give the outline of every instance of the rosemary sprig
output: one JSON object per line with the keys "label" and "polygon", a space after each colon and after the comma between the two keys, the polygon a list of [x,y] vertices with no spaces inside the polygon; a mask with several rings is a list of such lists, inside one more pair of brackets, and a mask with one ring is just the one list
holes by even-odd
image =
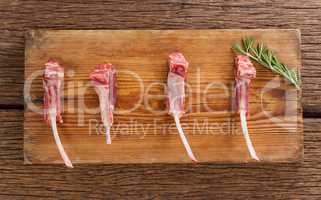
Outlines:
{"label": "rosemary sprig", "polygon": [[296,70],[290,69],[284,64],[279,61],[279,60],[273,52],[272,50],[268,49],[266,45],[259,43],[255,45],[255,41],[252,37],[247,37],[242,40],[243,45],[236,43],[232,46],[232,49],[237,53],[249,56],[250,58],[254,60],[258,63],[271,70],[280,75],[284,76],[290,82],[298,89],[300,89],[300,81]]}

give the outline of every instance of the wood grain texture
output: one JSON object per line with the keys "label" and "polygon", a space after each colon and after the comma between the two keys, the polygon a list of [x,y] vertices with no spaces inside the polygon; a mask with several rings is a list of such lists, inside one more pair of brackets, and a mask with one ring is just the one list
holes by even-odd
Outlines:
{"label": "wood grain texture", "polygon": [[[269,42],[269,47],[273,49],[282,60],[299,71],[301,67],[300,58],[299,32],[295,30],[168,30],[125,30],[121,31],[95,30],[52,31],[44,30],[29,31],[26,39],[25,82],[31,87],[30,92],[25,94],[25,98],[30,98],[27,102],[24,126],[25,132],[25,162],[29,164],[42,163],[62,163],[49,129],[42,121],[43,115],[34,111],[32,107],[42,108],[42,104],[37,102],[43,98],[42,72],[44,63],[50,59],[60,60],[66,72],[64,80],[64,123],[59,130],[65,148],[74,163],[173,163],[190,162],[179,139],[173,120],[166,112],[164,86],[168,72],[167,60],[170,53],[177,51],[182,52],[189,62],[187,85],[186,109],[187,113],[182,119],[182,125],[196,156],[200,162],[254,162],[249,156],[240,128],[239,120],[231,109],[234,95],[230,87],[234,82],[234,55],[231,49],[233,43],[248,35],[252,36],[263,42]],[[261,66],[257,66],[257,77],[251,84],[250,104],[249,131],[258,155],[263,162],[287,162],[298,161],[302,155],[302,113],[299,92],[285,81],[278,82],[278,76]],[[111,132],[114,143],[106,146],[103,131],[94,129],[100,120],[98,97],[90,83],[88,77],[94,66],[102,63],[112,63],[117,71],[117,100],[115,122]],[[36,72],[40,75],[31,79]],[[87,108],[96,109],[94,113]],[[215,45],[221,46],[216,50]]]}
{"label": "wood grain texture", "polygon": [[61,29],[170,29],[245,28],[285,28],[300,29],[302,33],[302,61],[304,66],[302,71],[303,83],[303,106],[306,116],[321,116],[320,92],[321,86],[319,78],[321,74],[320,68],[321,62],[320,58],[321,28],[320,24],[321,18],[320,7],[320,1],[314,0],[299,2],[294,0],[288,1],[262,1],[258,2],[228,1],[154,1],[150,0],[143,3],[128,0],[121,3],[117,1],[106,1],[96,0],[88,2],[70,0],[62,2],[50,1],[12,1],[6,0],[0,2],[0,46],[2,50],[0,54],[1,85],[0,89],[2,96],[0,100],[0,105],[9,105],[13,107],[21,107],[24,103],[21,95],[23,87],[23,65],[24,31],[28,29],[42,28]]}
{"label": "wood grain texture", "polygon": [[304,123],[305,131],[304,143],[305,147],[305,156],[302,163],[280,164],[231,164],[227,165],[217,164],[202,164],[198,165],[188,164],[143,164],[121,165],[117,164],[109,165],[92,165],[81,164],[71,170],[67,169],[62,165],[23,165],[23,133],[22,128],[23,112],[18,110],[0,111],[0,184],[1,188],[0,195],[2,199],[83,199],[164,199],[268,199],[304,199],[315,200],[320,199],[321,193],[320,187],[321,179],[320,163],[321,149],[320,143],[321,139],[321,119],[305,119]]}
{"label": "wood grain texture", "polygon": [[[305,156],[303,164],[255,165],[201,165],[196,168],[190,165],[113,165],[103,166],[81,165],[73,171],[67,171],[63,166],[43,165],[27,166],[23,165],[23,112],[20,110],[2,111],[0,129],[0,168],[1,199],[105,199],[109,197],[121,199],[131,198],[150,199],[206,199],[210,198],[215,199],[321,199],[320,151],[320,128],[321,121],[317,119],[305,119]],[[0,5],[0,104],[1,108],[23,109],[23,100],[22,96],[24,63],[24,31],[28,29],[42,28],[59,29],[165,29],[248,28],[277,28],[300,29],[302,34],[302,47],[303,105],[305,117],[321,117],[320,55],[321,41],[321,6],[319,0],[299,1],[295,0],[283,1],[181,1],[177,0],[136,2],[128,0],[122,1],[106,1],[100,0],[84,1],[68,0],[62,1],[14,0],[1,0]]]}

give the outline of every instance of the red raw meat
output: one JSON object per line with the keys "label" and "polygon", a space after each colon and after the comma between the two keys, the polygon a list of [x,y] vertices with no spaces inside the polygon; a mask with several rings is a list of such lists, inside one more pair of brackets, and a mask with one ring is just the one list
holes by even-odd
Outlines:
{"label": "red raw meat", "polygon": [[106,131],[106,143],[111,145],[110,129],[113,123],[113,114],[116,101],[116,71],[114,67],[110,64],[103,64],[105,65],[100,65],[96,66],[95,70],[91,73],[90,78],[92,83],[95,88],[97,94],[98,94],[99,98],[101,114],[101,119],[105,127]]}
{"label": "red raw meat", "polygon": [[252,158],[256,160],[260,160],[257,156],[248,133],[246,118],[248,115],[248,103],[249,89],[251,81],[252,78],[253,80],[256,76],[256,72],[255,68],[250,60],[248,56],[242,55],[237,55],[235,59],[235,65],[236,69],[235,69],[236,91],[236,101],[237,109],[240,114],[240,115],[242,130],[248,149]]}
{"label": "red raw meat", "polygon": [[44,78],[43,76],[44,96],[44,120],[52,129],[55,141],[61,156],[65,163],[67,167],[73,168],[72,164],[65,151],[60,140],[59,135],[57,129],[57,120],[60,124],[63,122],[61,113],[62,113],[61,99],[61,94],[62,84],[64,76],[64,71],[57,61],[49,60],[45,65]]}
{"label": "red raw meat", "polygon": [[188,63],[183,54],[175,52],[169,55],[169,70],[167,84],[167,102],[169,114],[173,116],[181,139],[187,152],[189,157],[195,162],[197,161],[186,138],[182,128],[180,124],[180,117],[184,114],[185,92],[185,82],[187,74]]}
{"label": "red raw meat", "polygon": [[63,123],[62,117],[61,113],[62,113],[60,97],[61,99],[61,86],[63,81],[64,75],[64,69],[60,66],[58,62],[51,60],[50,60],[45,64],[45,68],[43,81],[45,93],[44,94],[44,119],[48,125],[51,125],[50,117],[49,112],[50,108],[55,109],[56,113],[56,118],[57,122],[62,123]]}
{"label": "red raw meat", "polygon": [[243,110],[245,110],[247,115],[248,115],[248,102],[249,88],[251,80],[255,78],[256,76],[256,71],[253,65],[248,57],[243,55],[238,55],[235,60],[236,70],[236,78],[235,76],[236,84],[236,94],[237,100],[236,102],[238,111]]}

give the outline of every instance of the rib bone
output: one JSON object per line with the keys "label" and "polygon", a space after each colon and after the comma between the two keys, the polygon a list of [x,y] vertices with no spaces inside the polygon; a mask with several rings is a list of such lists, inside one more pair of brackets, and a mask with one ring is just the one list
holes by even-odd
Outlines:
{"label": "rib bone", "polygon": [[116,71],[112,65],[110,64],[106,64],[104,65],[100,65],[96,66],[95,70],[91,73],[90,77],[92,84],[95,88],[95,90],[99,97],[99,101],[101,113],[101,119],[103,123],[106,130],[106,142],[107,144],[111,144],[111,142],[110,129],[113,123],[113,114],[116,101],[116,88],[115,84],[116,80]]}
{"label": "rib bone", "polygon": [[57,122],[61,123],[63,122],[61,112],[62,114],[61,100],[60,102],[62,85],[64,74],[63,68],[59,64],[57,61],[49,60],[45,65],[44,78],[43,76],[44,96],[44,119],[47,124],[51,126],[55,141],[58,148],[60,154],[64,162],[67,167],[73,168],[73,166],[63,147],[62,143],[61,143],[57,129]]}
{"label": "rib bone", "polygon": [[240,117],[243,135],[245,139],[247,146],[249,152],[252,158],[256,160],[260,160],[259,159],[252,144],[248,131],[246,119],[248,115],[248,104],[249,88],[251,80],[252,79],[256,77],[256,71],[248,56],[241,55],[237,55],[235,59],[236,74],[235,78],[236,82],[236,101],[238,112],[240,113]]}
{"label": "rib bone", "polygon": [[185,92],[185,84],[186,76],[188,65],[188,63],[182,53],[173,53],[169,55],[169,66],[170,70],[168,75],[167,88],[167,102],[169,109],[169,114],[173,116],[175,121],[176,126],[178,130],[180,137],[189,157],[192,161],[197,162],[181,126],[179,118],[184,114]]}

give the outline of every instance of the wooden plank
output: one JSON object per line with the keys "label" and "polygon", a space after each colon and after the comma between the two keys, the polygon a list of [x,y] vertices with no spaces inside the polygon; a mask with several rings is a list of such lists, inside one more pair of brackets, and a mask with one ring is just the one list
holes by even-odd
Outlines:
{"label": "wooden plank", "polygon": [[132,165],[116,164],[110,165],[82,164],[71,170],[67,169],[62,165],[23,165],[23,111],[17,110],[0,110],[0,195],[2,199],[56,199],[60,198],[67,199],[105,199],[109,197],[113,199],[213,199],[265,199],[270,200],[303,199],[316,200],[321,198],[321,165],[320,161],[321,151],[320,141],[321,137],[321,119],[304,119],[305,138],[304,136],[305,155],[302,163],[280,164],[273,164],[265,165],[252,163],[239,165],[233,164],[226,165],[220,164],[202,164],[198,165],[188,164],[171,165],[165,164],[148,164]]}
{"label": "wooden plank", "polygon": [[[233,43],[248,35],[253,36],[259,40],[268,43],[270,48],[274,49],[281,59],[290,66],[300,68],[300,40],[298,31],[294,30],[161,30],[142,31],[128,30],[118,31],[96,30],[78,30],[68,31],[38,30],[28,32],[26,42],[25,78],[27,86],[32,75],[38,73],[31,85],[31,91],[25,96],[30,97],[25,115],[25,163],[60,163],[61,159],[57,151],[49,129],[42,121],[42,115],[31,109],[30,102],[41,108],[41,101],[43,93],[41,75],[44,63],[51,57],[62,62],[66,72],[64,94],[65,110],[64,123],[59,130],[66,150],[74,163],[173,163],[190,162],[185,153],[173,124],[173,120],[164,111],[164,87],[160,85],[166,82],[168,68],[166,63],[168,54],[178,50],[184,54],[190,63],[188,82],[190,92],[186,98],[188,114],[181,120],[195,154],[201,162],[251,162],[240,130],[238,120],[233,114],[231,102],[233,95],[231,91],[234,78],[233,54],[230,48]],[[302,152],[302,111],[300,102],[301,96],[293,87],[265,68],[257,65],[257,77],[252,86],[249,126],[251,136],[259,156],[263,162],[289,162],[301,160]],[[97,96],[88,82],[88,75],[96,64],[112,62],[119,71],[117,81],[118,92],[115,121],[112,133],[115,142],[111,145],[104,144],[104,136],[93,133],[94,121],[99,122],[99,112],[91,113],[87,108],[98,108]],[[216,95],[223,92],[227,94],[223,98]],[[275,84],[280,86],[273,90]]]}
{"label": "wooden plank", "polygon": [[[198,199],[206,198],[237,199],[320,199],[320,139],[321,121],[317,119],[305,119],[305,158],[303,164],[262,165],[200,165],[196,166],[188,165],[111,165],[106,166],[81,165],[72,171],[66,170],[63,166],[41,165],[23,165],[23,134],[22,129],[23,113],[15,110],[6,112],[2,111],[0,116],[0,150],[1,168],[0,179],[1,189],[0,194],[3,199],[84,199],[88,198],[103,199],[107,197],[148,199],[155,198],[177,199],[181,198]],[[321,116],[320,85],[321,75],[320,67],[321,28],[320,24],[321,16],[319,0],[298,1],[294,0],[284,1],[183,1],[145,1],[141,3],[126,0],[121,2],[96,0],[83,2],[71,0],[59,1],[38,1],[34,0],[22,1],[2,0],[0,4],[0,95],[0,106],[5,109],[9,106],[23,108],[22,91],[23,87],[24,49],[24,30],[32,28],[70,29],[125,29],[142,28],[146,29],[191,28],[197,29],[214,28],[295,28],[301,29],[302,37],[302,58],[303,68],[302,73],[303,81],[302,100],[305,116]]]}
{"label": "wooden plank", "polygon": [[[63,2],[53,1],[14,1],[6,0],[0,2],[0,17],[1,21],[0,34],[0,95],[0,107],[9,107],[22,108],[24,102],[22,96],[23,89],[24,45],[24,31],[29,29],[38,28],[63,29],[133,29],[137,28],[144,29],[201,29],[214,28],[218,29],[229,28],[277,28],[300,29],[302,34],[302,58],[303,68],[302,72],[303,84],[302,97],[305,116],[321,116],[321,83],[319,78],[321,74],[320,66],[321,28],[320,23],[321,19],[320,0],[296,1],[297,0],[270,2],[266,1],[262,2],[218,1],[195,1],[191,2],[171,1],[147,1],[143,3],[128,1],[119,2],[98,0],[87,2],[80,2],[72,0],[67,0]],[[51,12],[58,8],[58,12]]]}

